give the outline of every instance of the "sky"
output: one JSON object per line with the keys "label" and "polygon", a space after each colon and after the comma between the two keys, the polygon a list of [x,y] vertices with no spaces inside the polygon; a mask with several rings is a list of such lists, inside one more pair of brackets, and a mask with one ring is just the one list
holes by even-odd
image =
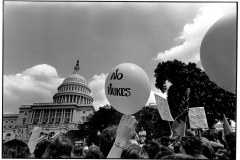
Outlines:
{"label": "sky", "polygon": [[138,65],[145,70],[150,80],[151,88],[151,93],[147,104],[151,103],[155,103],[154,93],[166,98],[167,94],[162,92],[155,87],[154,71],[158,63],[169,60],[177,59],[186,63],[191,62],[196,63],[199,68],[202,68],[200,57],[200,48],[202,39],[209,28],[221,17],[231,12],[236,12],[236,3],[213,3],[163,2],[25,2],[5,1],[3,11],[3,105],[3,114],[9,114],[18,113],[20,105],[28,105],[35,103],[52,102],[53,95],[57,92],[57,88],[67,76],[73,73],[73,68],[79,58],[80,71],[81,75],[87,80],[94,100],[93,104],[96,110],[101,106],[108,104],[105,94],[104,88],[105,80],[109,72],[117,65],[123,63],[133,63]]}

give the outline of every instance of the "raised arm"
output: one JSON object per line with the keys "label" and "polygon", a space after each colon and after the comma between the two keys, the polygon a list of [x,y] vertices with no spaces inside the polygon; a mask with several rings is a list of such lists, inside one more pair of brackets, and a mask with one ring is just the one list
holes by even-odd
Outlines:
{"label": "raised arm", "polygon": [[134,131],[136,120],[135,118],[130,116],[131,115],[123,115],[121,119],[118,127],[115,141],[107,157],[108,158],[120,158],[123,150],[125,147],[127,143],[130,139],[134,133],[136,131]]}

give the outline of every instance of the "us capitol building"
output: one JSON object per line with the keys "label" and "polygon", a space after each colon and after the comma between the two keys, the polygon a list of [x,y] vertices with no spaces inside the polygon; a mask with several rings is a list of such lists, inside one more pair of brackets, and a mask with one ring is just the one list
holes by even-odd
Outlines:
{"label": "us capitol building", "polygon": [[3,139],[6,134],[9,133],[15,138],[20,139],[27,142],[35,125],[42,128],[42,133],[49,133],[53,132],[56,134],[60,132],[66,132],[70,130],[77,130],[78,125],[84,122],[89,114],[94,114],[95,110],[92,104],[94,99],[91,96],[91,91],[89,87],[87,82],[84,77],[80,75],[79,60],[77,63],[72,74],[65,78],[61,85],[57,88],[58,92],[53,96],[53,102],[49,103],[34,103],[31,105],[22,105],[19,109],[19,114],[3,114]]}

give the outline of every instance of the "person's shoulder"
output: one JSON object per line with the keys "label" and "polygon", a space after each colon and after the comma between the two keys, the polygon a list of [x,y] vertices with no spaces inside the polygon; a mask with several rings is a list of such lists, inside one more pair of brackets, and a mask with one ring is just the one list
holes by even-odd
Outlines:
{"label": "person's shoulder", "polygon": [[198,156],[193,156],[197,159],[208,159],[208,158],[201,154],[196,155]]}

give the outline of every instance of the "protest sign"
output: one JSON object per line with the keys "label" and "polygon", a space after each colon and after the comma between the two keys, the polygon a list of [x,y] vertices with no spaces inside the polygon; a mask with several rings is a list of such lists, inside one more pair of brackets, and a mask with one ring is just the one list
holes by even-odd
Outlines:
{"label": "protest sign", "polygon": [[190,128],[200,129],[201,128],[203,129],[208,128],[208,125],[205,112],[204,107],[192,107],[194,108],[189,108],[189,118]]}
{"label": "protest sign", "polygon": [[32,130],[32,134],[28,143],[28,146],[30,150],[30,153],[33,153],[35,148],[38,141],[39,135],[40,137],[41,128],[39,127],[34,127],[33,132]]}
{"label": "protest sign", "polygon": [[157,105],[159,113],[162,119],[168,121],[174,121],[173,117],[172,116],[168,105],[168,101],[160,96],[156,94],[155,93],[155,98]]}

